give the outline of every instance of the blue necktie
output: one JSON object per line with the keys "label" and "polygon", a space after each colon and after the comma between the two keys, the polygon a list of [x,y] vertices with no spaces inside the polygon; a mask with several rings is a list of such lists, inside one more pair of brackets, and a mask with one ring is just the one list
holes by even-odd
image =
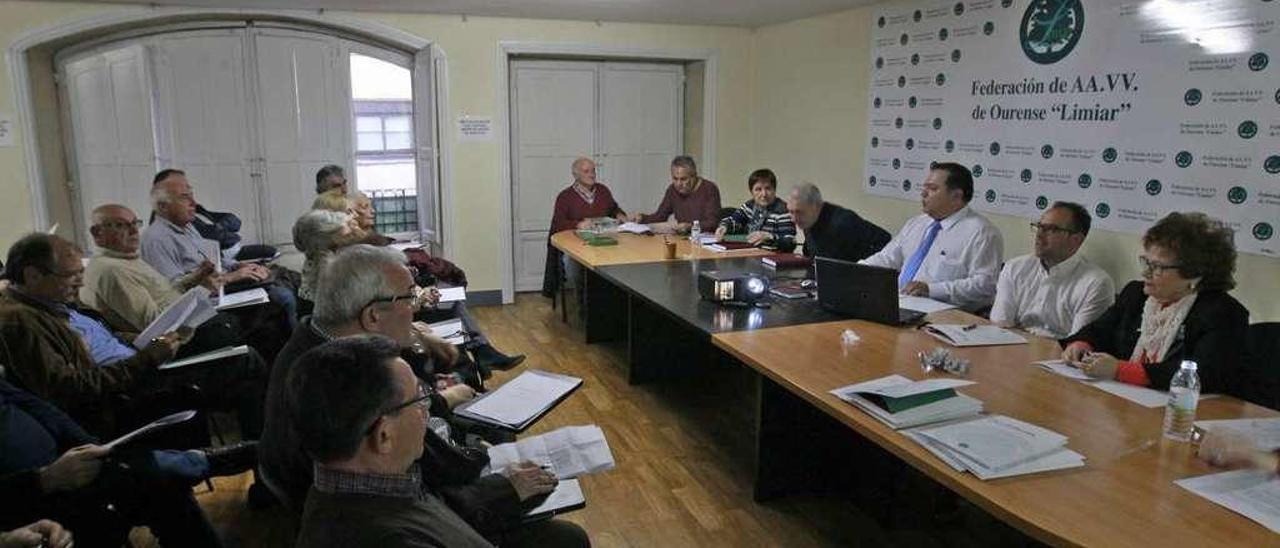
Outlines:
{"label": "blue necktie", "polygon": [[928,253],[931,246],[941,228],[941,221],[935,220],[930,226],[923,240],[917,249],[907,262],[899,277],[899,287],[900,289],[913,280],[920,267]]}

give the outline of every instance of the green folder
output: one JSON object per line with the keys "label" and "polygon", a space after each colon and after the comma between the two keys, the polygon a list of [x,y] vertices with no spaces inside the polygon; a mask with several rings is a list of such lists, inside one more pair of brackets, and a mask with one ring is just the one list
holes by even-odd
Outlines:
{"label": "green folder", "polygon": [[744,234],[726,234],[720,240],[727,242],[731,242],[748,243],[748,235]]}
{"label": "green folder", "polygon": [[586,231],[577,231],[576,233],[588,246],[606,246],[617,245],[618,243],[616,238],[609,236],[605,236]]}
{"label": "green folder", "polygon": [[954,397],[957,395],[954,389],[948,388],[946,389],[911,395],[898,398],[891,398],[869,393],[859,393],[860,396],[891,413],[896,413]]}

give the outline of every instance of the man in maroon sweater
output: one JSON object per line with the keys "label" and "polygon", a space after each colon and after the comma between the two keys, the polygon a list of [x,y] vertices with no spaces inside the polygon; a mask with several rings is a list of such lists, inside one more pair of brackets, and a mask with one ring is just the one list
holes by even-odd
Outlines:
{"label": "man in maroon sweater", "polygon": [[[626,213],[619,207],[606,185],[596,182],[596,163],[589,158],[581,157],[572,162],[571,172],[574,178],[574,183],[559,193],[555,201],[550,234],[573,229],[585,229],[590,227],[590,219],[602,217],[612,217],[622,221],[626,221]],[[548,238],[547,258],[544,271],[543,295],[551,299],[560,287],[560,270],[562,267],[570,287],[574,286],[573,282],[578,276],[578,265],[553,247]]]}
{"label": "man in maroon sweater", "polygon": [[581,156],[573,162],[571,170],[575,182],[559,193],[555,201],[550,234],[566,230],[589,228],[590,218],[612,217],[622,221],[626,221],[626,216],[614,199],[609,189],[604,184],[596,182],[596,164],[590,159]]}
{"label": "man in maroon sweater", "polygon": [[[687,233],[695,220],[699,221],[701,229],[705,232],[713,231],[720,221],[719,214],[721,204],[719,192],[715,182],[698,177],[696,164],[690,156],[683,155],[673,158],[671,165],[671,182],[657,210],[652,214],[636,214],[631,217],[634,222],[653,224],[654,232],[668,232]],[[669,216],[674,213],[675,223],[667,223]]]}

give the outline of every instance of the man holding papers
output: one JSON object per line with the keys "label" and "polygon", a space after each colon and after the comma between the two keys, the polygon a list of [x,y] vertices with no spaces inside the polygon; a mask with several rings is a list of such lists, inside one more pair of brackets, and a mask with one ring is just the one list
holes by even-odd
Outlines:
{"label": "man holding papers", "polygon": [[[84,286],[79,290],[82,303],[101,312],[112,327],[125,332],[140,333],[187,291],[199,285],[213,290],[217,281],[212,264],[207,262],[193,272],[170,281],[140,258],[139,249],[141,222],[132,211],[123,205],[107,204],[93,210],[90,231],[100,252],[90,259],[84,275]],[[179,357],[246,343],[239,318],[231,313],[222,311],[195,328],[192,338],[183,344]],[[268,360],[280,345],[252,344]]]}
{"label": "man holding papers", "polygon": [[296,323],[296,297],[291,289],[270,281],[270,270],[255,263],[240,263],[222,258],[215,246],[210,253],[202,248],[204,240],[192,223],[196,213],[196,203],[192,188],[181,171],[171,170],[168,177],[156,182],[152,187],[151,200],[157,218],[141,233],[141,252],[143,259],[170,280],[176,280],[197,270],[206,262],[218,261],[223,270],[218,280],[224,284],[264,284],[272,302],[284,309],[285,319],[290,330]]}
{"label": "man holding papers", "polygon": [[978,311],[992,304],[996,291],[996,283],[1003,257],[1003,241],[1000,232],[984,217],[970,209],[968,205],[973,196],[973,177],[967,167],[953,163],[938,163],[930,172],[921,187],[921,201],[923,214],[908,221],[899,233],[880,252],[860,262],[869,265],[899,269],[899,289],[903,294],[930,298],[956,305],[968,311]]}
{"label": "man holding papers", "polygon": [[1030,225],[1034,234],[1034,253],[1009,260],[1001,272],[997,284],[996,297],[990,316],[993,322],[1004,327],[1021,327],[1034,334],[1054,338],[1062,338],[1077,332],[1095,320],[1113,304],[1115,296],[1114,283],[1108,274],[1078,253],[1090,229],[1091,217],[1083,206],[1070,202],[1056,202],[1043,213],[1039,221]]}
{"label": "man holding papers", "polygon": [[60,406],[83,424],[97,426],[90,429],[98,435],[108,435],[119,429],[109,403],[113,394],[125,393],[145,399],[151,394],[194,383],[200,386],[202,401],[192,402],[195,407],[237,410],[243,440],[257,439],[262,427],[262,398],[265,370],[262,359],[253,351],[203,367],[185,367],[161,374],[156,369],[173,357],[181,344],[178,333],[165,334],[135,348],[117,336],[94,311],[76,305],[84,274],[81,253],[73,244],[57,236],[34,232],[18,241],[9,249],[6,276],[13,284],[0,295],[0,332],[14,362],[7,364],[10,375],[27,388]]}
{"label": "man holding papers", "polygon": [[[301,445],[315,462],[315,476],[306,498],[297,546],[307,547],[386,546],[490,546],[490,542],[504,546],[590,546],[585,533],[577,526],[557,519],[521,525],[517,522],[485,534],[466,520],[466,514],[451,507],[456,501],[446,490],[455,470],[444,470],[426,442],[433,434],[428,428],[430,392],[400,355],[400,344],[383,336],[359,335],[330,342],[302,355],[288,376],[286,401]],[[514,472],[503,506],[494,507],[519,515],[521,503],[534,500],[533,495],[549,493],[558,481],[549,474]],[[541,473],[537,467],[519,469]],[[521,475],[530,481],[514,479]]]}

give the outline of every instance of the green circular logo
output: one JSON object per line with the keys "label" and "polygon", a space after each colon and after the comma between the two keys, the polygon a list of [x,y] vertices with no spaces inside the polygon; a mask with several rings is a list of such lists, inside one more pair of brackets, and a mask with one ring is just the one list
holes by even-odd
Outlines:
{"label": "green circular logo", "polygon": [[1086,173],[1082,174],[1078,177],[1078,186],[1083,189],[1089,188],[1092,184],[1092,177]]}
{"label": "green circular logo", "polygon": [[1193,163],[1193,157],[1191,153],[1187,151],[1179,151],[1175,157],[1175,164],[1180,168],[1185,168],[1189,166]]}
{"label": "green circular logo", "polygon": [[910,192],[912,185],[911,181],[907,179],[904,179],[901,185],[903,192]]}
{"label": "green circular logo", "polygon": [[995,27],[994,23],[990,21],[986,21],[988,22],[984,23],[983,30],[984,35],[988,35],[989,36],[994,33]]}
{"label": "green circular logo", "polygon": [[1025,183],[1030,183],[1033,177],[1033,172],[1029,169],[1023,169],[1020,173],[1020,180]]}
{"label": "green circular logo", "polygon": [[909,108],[916,108],[916,107],[918,103],[917,99],[915,96],[911,96],[908,100],[908,104]]}
{"label": "green circular logo", "polygon": [[920,61],[920,55],[917,53],[913,53],[911,57],[910,61],[912,65],[918,65]]}
{"label": "green circular logo", "polygon": [[1278,88],[1274,95],[1274,99],[1277,104],[1280,104],[1280,88]]}
{"label": "green circular logo", "polygon": [[886,18],[882,16],[878,18],[877,24],[879,28],[884,28],[886,24]]}
{"label": "green circular logo", "polygon": [[965,11],[965,5],[961,2],[956,4],[953,9],[954,16],[962,16]]}
{"label": "green circular logo", "polygon": [[946,77],[945,74],[939,73],[935,78],[936,85],[941,86],[945,85],[946,81]]}
{"label": "green circular logo", "polygon": [[949,31],[945,28],[939,29],[938,37],[939,41],[946,41],[949,36]]}
{"label": "green circular logo", "polygon": [[1159,180],[1153,179],[1146,182],[1145,189],[1146,193],[1152,196],[1155,196],[1160,194],[1162,190],[1162,184]]}
{"label": "green circular logo", "polygon": [[937,168],[938,162],[936,161],[931,161],[929,165],[929,170],[933,170]]}
{"label": "green circular logo", "polygon": [[1248,61],[1248,65],[1251,70],[1256,72],[1266,69],[1269,63],[1269,58],[1266,53],[1258,52],[1251,56]]}
{"label": "green circular logo", "polygon": [[971,172],[974,178],[981,178],[984,173],[984,168],[980,165],[975,164],[971,170]]}
{"label": "green circular logo", "polygon": [[1100,218],[1105,218],[1109,217],[1111,210],[1110,206],[1104,202],[1098,204],[1095,208],[1095,215]]}
{"label": "green circular logo", "polygon": [[950,153],[954,151],[955,145],[954,141],[950,140],[947,140],[944,145],[944,148],[947,153]]}
{"label": "green circular logo", "polygon": [[1234,186],[1228,191],[1227,196],[1229,202],[1237,205],[1242,204],[1248,199],[1248,192],[1244,187],[1238,186]]}
{"label": "green circular logo", "polygon": [[899,88],[905,87],[906,83],[906,79],[905,76],[900,76],[898,79],[897,83]]}
{"label": "green circular logo", "polygon": [[873,187],[877,186],[878,182],[877,178],[875,176],[871,176],[869,179],[869,187]]}
{"label": "green circular logo", "polygon": [[908,34],[904,33],[900,35],[900,45],[905,46],[909,43],[909,39]]}
{"label": "green circular logo", "polygon": [[989,151],[992,156],[996,156],[1000,154],[1001,148],[1000,144],[997,142],[992,142],[989,147]]}
{"label": "green circular logo", "polygon": [[1049,201],[1046,196],[1040,195],[1042,196],[1037,197],[1035,204],[1036,204],[1037,209],[1042,210],[1046,209],[1049,205]]}
{"label": "green circular logo", "polygon": [[879,143],[879,141],[878,137],[872,137],[871,141],[871,145],[873,148],[877,148]]}
{"label": "green circular logo", "polygon": [[1276,174],[1280,173],[1280,155],[1272,155],[1265,159],[1263,167],[1265,171],[1270,174]]}
{"label": "green circular logo", "polygon": [[1260,222],[1255,224],[1252,230],[1252,234],[1257,240],[1264,241],[1269,240],[1274,234],[1274,229],[1271,224],[1264,222]]}
{"label": "green circular logo", "polygon": [[910,138],[908,138],[905,142],[905,148],[908,150],[912,150],[914,147],[914,140]]}
{"label": "green circular logo", "polygon": [[883,58],[881,57],[877,57],[875,61],[875,66],[877,70],[883,68],[884,62]]}
{"label": "green circular logo", "polygon": [[1046,65],[1056,63],[1069,55],[1079,42],[1084,29],[1084,10],[1081,0],[1032,0],[1024,13],[1019,30],[1019,39],[1024,54],[1033,62]]}
{"label": "green circular logo", "polygon": [[932,126],[935,130],[939,130],[943,127],[943,122],[941,118],[934,118],[932,122]]}
{"label": "green circular logo", "polygon": [[1008,8],[1012,6],[1013,2],[1013,0],[1001,0],[1001,4],[1002,8]]}
{"label": "green circular logo", "polygon": [[915,10],[913,14],[913,21],[916,22],[920,22],[922,19],[922,11],[920,10]]}
{"label": "green circular logo", "polygon": [[1102,158],[1105,163],[1113,163],[1117,159],[1118,155],[1116,148],[1108,147],[1103,150]]}
{"label": "green circular logo", "polygon": [[875,97],[873,103],[874,108],[878,109],[882,106],[882,102],[881,98],[877,97]]}
{"label": "green circular logo", "polygon": [[1048,159],[1052,158],[1054,154],[1054,148],[1050,145],[1046,144],[1042,146],[1040,151],[1043,158]]}
{"label": "green circular logo", "polygon": [[895,171],[901,167],[901,163],[900,159],[895,158],[892,162],[892,166]]}
{"label": "green circular logo", "polygon": [[[961,50],[955,48],[951,53],[951,60],[954,62],[960,62],[962,55]],[[1280,92],[1278,92],[1278,96],[1280,96]]]}
{"label": "green circular logo", "polygon": [[984,193],[985,199],[988,203],[994,203],[997,198],[997,193],[993,189],[989,189]]}
{"label": "green circular logo", "polygon": [[900,116],[895,119],[895,128],[900,129],[903,127],[903,120]]}
{"label": "green circular logo", "polygon": [[1187,106],[1196,106],[1202,101],[1202,93],[1199,89],[1191,88],[1184,93],[1184,101]]}
{"label": "green circular logo", "polygon": [[1238,135],[1244,139],[1250,139],[1257,135],[1258,127],[1255,122],[1246,120],[1238,125]]}

